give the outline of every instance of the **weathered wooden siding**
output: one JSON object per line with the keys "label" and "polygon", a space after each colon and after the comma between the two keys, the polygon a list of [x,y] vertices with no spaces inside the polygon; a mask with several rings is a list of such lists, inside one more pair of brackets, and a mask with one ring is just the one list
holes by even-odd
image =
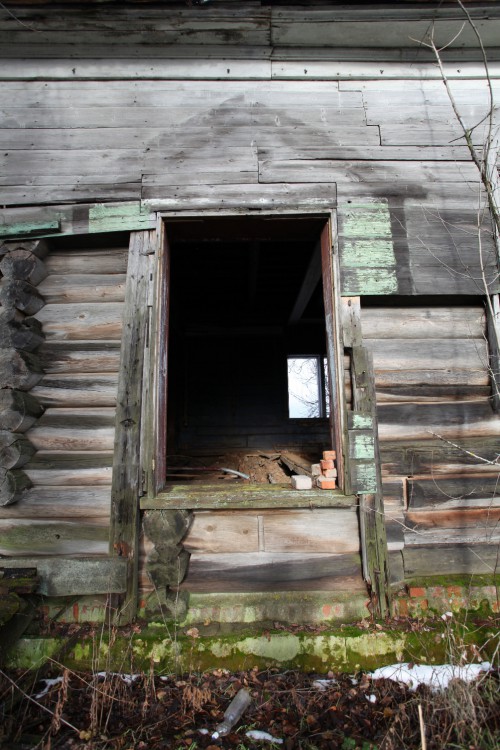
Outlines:
{"label": "weathered wooden siding", "polygon": [[[0,93],[2,113],[0,203],[16,206],[15,221],[22,220],[22,205],[133,200],[147,212],[160,207],[171,210],[216,207],[332,208],[338,203],[340,251],[344,294],[484,293],[478,260],[477,231],[478,179],[440,81],[320,81],[299,80],[219,81],[126,80],[98,81],[4,81]],[[487,108],[487,91],[482,82],[453,81],[453,89],[470,125],[481,119]],[[482,223],[483,251],[490,293],[496,290],[495,260],[487,216]],[[23,213],[29,224],[30,208]],[[479,128],[473,132],[481,144]],[[47,207],[46,217],[55,213]]]}
{"label": "weathered wooden siding", "polygon": [[[0,235],[63,234],[155,228],[155,210],[194,212],[211,209],[337,212],[342,295],[346,296],[419,295],[483,295],[497,290],[497,268],[487,216],[478,213],[478,179],[432,57],[417,42],[431,26],[424,10],[412,8],[397,11],[333,9],[273,8],[232,3],[230,8],[167,10],[141,7],[35,11],[21,8],[2,16],[0,88]],[[484,327],[480,308],[407,308],[399,299],[397,308],[363,308],[363,344],[373,351],[390,552],[402,555],[407,576],[439,569],[488,569],[495,532],[494,452],[500,425],[490,406]],[[47,337],[41,353],[46,375],[33,391],[47,409],[28,435],[38,452],[26,469],[34,485],[23,503],[2,509],[3,549],[11,555],[30,541],[36,554],[105,553],[108,545],[110,477],[125,254],[91,251],[49,255],[50,276],[39,286],[48,303],[38,316]],[[185,543],[193,555],[187,586],[207,590],[241,590],[245,587],[333,588],[361,582],[358,543],[351,511],[318,509],[291,513],[244,513],[236,526],[232,512],[199,512]],[[470,28],[445,54],[452,88],[468,127],[481,121],[488,108],[488,89]],[[436,41],[443,45],[461,28],[460,12],[440,8]],[[480,13],[477,24],[494,61],[498,59],[498,20]],[[491,62],[492,89],[498,96],[500,67]],[[477,236],[479,215],[485,276],[481,274]],[[485,126],[474,128],[473,139],[481,146]]]}
{"label": "weathered wooden siding", "polygon": [[46,411],[25,434],[37,452],[23,468],[32,484],[19,502],[0,509],[0,554],[11,556],[103,556],[108,554],[111,481],[114,434],[114,417],[116,400],[125,276],[128,248],[114,246],[81,249],[52,248],[45,260],[48,275],[38,287],[46,303],[36,316],[46,338],[38,351],[44,371],[43,377],[31,391]]}
{"label": "weathered wooden siding", "polygon": [[479,304],[475,306],[433,307],[362,307],[362,328],[365,346],[373,353],[385,508],[389,550],[402,552],[405,577],[437,573],[492,572],[499,536],[498,466],[497,462],[500,421],[492,409],[488,353],[485,338],[486,327],[484,310]]}
{"label": "weathered wooden siding", "polygon": [[[191,554],[188,573],[182,587],[192,591],[218,592],[239,591],[273,591],[314,589],[327,590],[364,589],[361,573],[359,525],[355,507],[342,509],[334,508],[257,510],[197,511],[192,524],[182,544]],[[141,586],[143,594],[151,590],[151,584],[147,577],[144,557],[153,547],[145,535],[142,553],[141,574]]]}

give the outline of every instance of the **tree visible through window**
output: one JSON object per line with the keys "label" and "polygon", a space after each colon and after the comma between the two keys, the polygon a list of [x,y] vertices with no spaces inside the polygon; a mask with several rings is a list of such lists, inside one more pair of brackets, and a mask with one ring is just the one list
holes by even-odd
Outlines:
{"label": "tree visible through window", "polygon": [[329,416],[330,408],[328,397],[328,373],[326,357],[318,355],[308,355],[306,356],[290,356],[287,361],[288,367],[288,405],[290,418],[323,418]]}

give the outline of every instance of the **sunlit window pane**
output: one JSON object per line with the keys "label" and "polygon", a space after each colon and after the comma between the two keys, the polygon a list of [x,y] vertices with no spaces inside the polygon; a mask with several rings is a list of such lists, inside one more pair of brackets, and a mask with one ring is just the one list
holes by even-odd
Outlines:
{"label": "sunlit window pane", "polygon": [[288,357],[288,384],[289,418],[316,418],[322,416],[321,379],[319,369],[320,358],[316,357]]}

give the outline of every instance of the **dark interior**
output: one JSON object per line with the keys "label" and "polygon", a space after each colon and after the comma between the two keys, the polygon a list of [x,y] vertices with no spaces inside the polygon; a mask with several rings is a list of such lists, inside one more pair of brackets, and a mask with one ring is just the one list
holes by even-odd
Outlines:
{"label": "dark interior", "polygon": [[325,219],[320,217],[271,219],[244,217],[168,222],[167,233],[170,250],[170,289],[168,395],[168,453],[195,455],[223,450],[274,449],[294,446],[306,449],[323,449],[329,445],[328,419],[324,418],[290,419],[288,407],[287,355],[307,354],[326,355],[326,343],[319,238]]}

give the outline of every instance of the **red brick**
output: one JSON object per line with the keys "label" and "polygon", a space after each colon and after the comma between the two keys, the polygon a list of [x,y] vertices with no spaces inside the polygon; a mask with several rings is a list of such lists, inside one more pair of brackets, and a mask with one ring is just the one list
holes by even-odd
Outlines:
{"label": "red brick", "polygon": [[316,481],[317,485],[320,489],[336,489],[336,483],[335,479],[328,478],[322,475],[317,477]]}
{"label": "red brick", "polygon": [[334,461],[330,459],[322,459],[320,463],[322,471],[335,468]]}
{"label": "red brick", "polygon": [[423,597],[427,594],[425,588],[419,587],[410,587],[409,590],[409,595],[414,598],[417,597]]}
{"label": "red brick", "polygon": [[335,460],[336,458],[336,451],[332,450],[325,450],[327,451],[323,451],[323,459],[326,460]]}

